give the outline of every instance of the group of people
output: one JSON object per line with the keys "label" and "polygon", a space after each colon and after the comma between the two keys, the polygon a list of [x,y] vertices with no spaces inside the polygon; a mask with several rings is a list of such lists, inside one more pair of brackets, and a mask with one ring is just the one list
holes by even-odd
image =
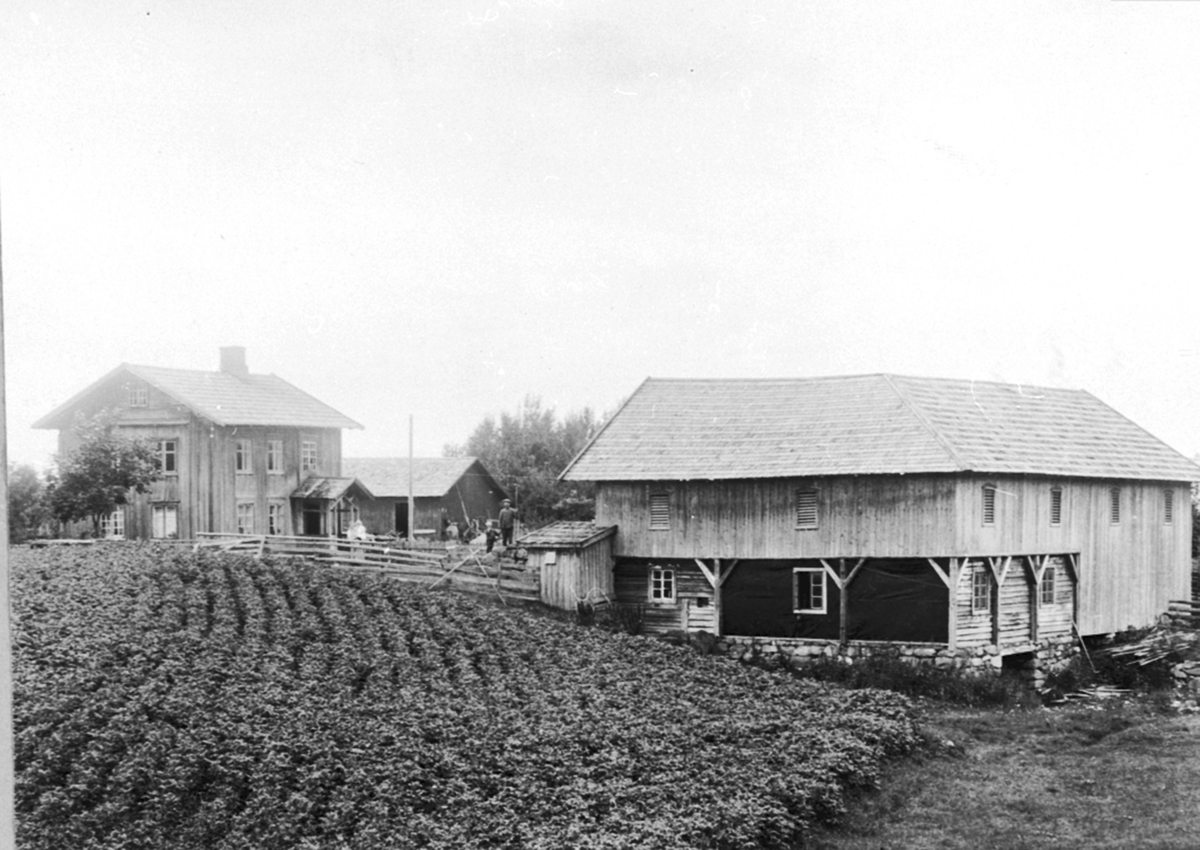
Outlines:
{"label": "group of people", "polygon": [[441,531],[442,539],[446,541],[455,539],[463,543],[475,540],[482,535],[485,539],[487,552],[492,552],[498,538],[504,548],[512,546],[517,517],[517,512],[509,499],[503,499],[497,520],[485,519],[481,523],[479,519],[473,519],[459,528],[457,523],[450,520],[447,510],[442,510]]}

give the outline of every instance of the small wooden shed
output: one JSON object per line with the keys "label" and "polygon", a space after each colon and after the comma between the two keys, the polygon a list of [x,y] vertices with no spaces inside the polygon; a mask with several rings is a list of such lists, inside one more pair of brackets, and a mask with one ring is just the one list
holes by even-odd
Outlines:
{"label": "small wooden shed", "polygon": [[558,608],[575,611],[578,602],[586,599],[594,602],[613,599],[612,544],[617,526],[599,526],[589,521],[558,521],[527,534],[517,540],[517,546],[527,551],[529,569],[539,569],[542,602]]}

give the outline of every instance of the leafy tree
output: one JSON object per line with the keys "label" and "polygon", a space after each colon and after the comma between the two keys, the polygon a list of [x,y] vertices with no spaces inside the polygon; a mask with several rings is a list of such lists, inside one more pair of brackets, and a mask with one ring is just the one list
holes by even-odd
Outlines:
{"label": "leafy tree", "polygon": [[63,523],[91,519],[94,536],[99,536],[101,519],[127,503],[131,492],[146,493],[151,483],[160,477],[155,447],[149,441],[133,439],[121,433],[112,414],[103,412],[92,418],[79,417],[74,430],[79,439],[79,446],[64,457],[57,458],[58,471],[48,486],[51,513]]}
{"label": "leafy tree", "polygon": [[594,486],[589,483],[557,482],[557,477],[599,428],[601,422],[589,407],[572,413],[559,421],[552,408],[544,408],[538,396],[527,396],[516,413],[503,412],[498,420],[489,416],[480,423],[463,445],[445,445],[443,452],[446,457],[477,456],[497,480],[514,496],[524,525],[535,527],[558,519],[585,520],[593,519],[595,509]]}
{"label": "leafy tree", "polygon": [[9,464],[8,472],[8,502],[10,543],[22,543],[35,536],[51,516],[47,498],[46,486],[34,468],[28,465]]}

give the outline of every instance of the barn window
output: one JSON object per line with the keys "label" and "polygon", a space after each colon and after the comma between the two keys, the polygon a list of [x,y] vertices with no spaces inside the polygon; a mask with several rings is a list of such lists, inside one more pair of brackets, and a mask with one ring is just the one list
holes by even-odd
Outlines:
{"label": "barn window", "polygon": [[1110,520],[1111,524],[1119,524],[1121,511],[1120,496],[1120,487],[1114,487],[1109,490],[1110,500]]}
{"label": "barn window", "polygon": [[254,533],[254,504],[252,503],[240,503],[236,505],[237,517],[237,533],[242,534],[250,534]]}
{"label": "barn window", "polygon": [[301,468],[302,472],[316,471],[318,465],[317,454],[317,445],[315,441],[302,441],[301,446]]}
{"label": "barn window", "polygon": [[1174,492],[1170,489],[1163,489],[1163,518],[1164,524],[1173,524],[1173,498]]}
{"label": "barn window", "polygon": [[144,384],[136,384],[128,387],[128,403],[130,408],[144,408],[148,407],[148,387]]}
{"label": "barn window", "polygon": [[178,537],[178,505],[160,503],[152,505],[152,525],[151,529],[152,537],[162,539]]}
{"label": "barn window", "polygon": [[797,489],[795,496],[796,502],[796,529],[814,529],[818,527],[818,494],[815,488]]}
{"label": "barn window", "polygon": [[285,506],[280,503],[270,503],[268,506],[268,534],[273,535],[281,535],[285,533]]}
{"label": "barn window", "polygon": [[825,614],[827,610],[826,573],[822,568],[794,568],[794,614]]}
{"label": "barn window", "polygon": [[972,575],[972,613],[982,613],[991,611],[992,586],[991,577],[987,567],[979,564]]}
{"label": "barn window", "polygon": [[993,525],[995,521],[995,503],[996,487],[992,484],[985,484],[982,489],[982,513],[984,525]]}
{"label": "barn window", "polygon": [[107,539],[123,539],[125,535],[125,518],[123,509],[119,508],[108,515],[101,515],[100,526],[100,530],[103,537]]}
{"label": "barn window", "polygon": [[1061,525],[1062,519],[1062,500],[1063,492],[1061,487],[1052,487],[1050,491],[1050,524],[1053,526]]}
{"label": "barn window", "polygon": [[674,603],[676,599],[676,592],[674,572],[672,569],[652,568],[650,572],[650,602],[655,603]]}
{"label": "barn window", "polygon": [[669,493],[652,493],[650,496],[650,530],[665,530],[669,529]]}
{"label": "barn window", "polygon": [[283,440],[268,440],[267,445],[267,451],[266,464],[268,473],[283,473]]}
{"label": "barn window", "polygon": [[250,474],[253,472],[252,467],[251,444],[250,440],[237,440],[235,450],[235,469],[238,474]]}
{"label": "barn window", "polygon": [[1058,578],[1056,564],[1050,562],[1047,566],[1043,574],[1040,589],[1040,603],[1043,605],[1052,605],[1056,602]]}
{"label": "barn window", "polygon": [[165,475],[178,475],[177,440],[171,440],[159,440],[155,445],[155,461],[158,470]]}

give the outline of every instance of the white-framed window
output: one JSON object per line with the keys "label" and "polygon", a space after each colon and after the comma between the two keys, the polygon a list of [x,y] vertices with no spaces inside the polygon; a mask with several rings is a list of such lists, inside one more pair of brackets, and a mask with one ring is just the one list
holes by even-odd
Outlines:
{"label": "white-framed window", "polygon": [[239,474],[252,474],[253,470],[252,465],[252,445],[250,440],[237,440],[235,446],[235,471]]}
{"label": "white-framed window", "polygon": [[170,503],[158,503],[152,505],[152,537],[161,539],[178,538],[178,505]]}
{"label": "white-framed window", "polygon": [[1113,487],[1109,489],[1110,507],[1110,523],[1115,525],[1120,523],[1121,515],[1121,492],[1119,487]]}
{"label": "white-framed window", "polygon": [[994,525],[995,521],[996,491],[996,486],[993,484],[985,484],[982,488],[982,521],[984,525]]}
{"label": "white-framed window", "polygon": [[1039,602],[1043,605],[1052,605],[1056,603],[1057,599],[1058,571],[1057,565],[1053,563],[1049,563],[1046,567],[1043,573],[1039,596]]}
{"label": "white-framed window", "polygon": [[976,566],[972,574],[972,613],[982,613],[991,611],[992,589],[992,579],[988,566],[980,564]]}
{"label": "white-framed window", "polygon": [[669,530],[669,494],[665,492],[650,493],[650,530]]}
{"label": "white-framed window", "polygon": [[283,472],[283,440],[268,440],[267,447],[266,467],[269,474],[279,474]]}
{"label": "white-framed window", "polygon": [[107,539],[124,539],[125,533],[125,516],[123,508],[119,508],[111,513],[101,517],[100,524],[100,530],[103,537]]}
{"label": "white-framed window", "polygon": [[237,526],[237,533],[242,534],[250,534],[254,533],[254,503],[250,502],[245,502],[236,504]]}
{"label": "white-framed window", "polygon": [[794,614],[825,614],[827,610],[827,575],[823,568],[799,567],[793,570],[794,598]]}
{"label": "white-framed window", "polygon": [[128,387],[128,405],[132,408],[144,408],[148,407],[148,387],[144,384],[133,384]]}
{"label": "white-framed window", "polygon": [[311,472],[316,470],[318,465],[317,446],[316,441],[306,440],[301,442],[301,472]]}
{"label": "white-framed window", "polygon": [[170,476],[178,474],[178,442],[174,439],[163,439],[156,442],[155,454],[157,467],[162,474]]}
{"label": "white-framed window", "polygon": [[1173,524],[1174,502],[1174,491],[1170,489],[1163,489],[1163,522],[1168,525]]}
{"label": "white-framed window", "polygon": [[815,487],[796,489],[795,496],[796,513],[795,518],[795,528],[800,529],[818,529],[818,492]]}
{"label": "white-framed window", "polygon": [[286,523],[285,505],[281,503],[268,503],[268,534],[273,535],[285,535]]}
{"label": "white-framed window", "polygon": [[1061,487],[1055,486],[1050,489],[1050,526],[1061,526],[1062,520],[1063,491]]}
{"label": "white-framed window", "polygon": [[649,602],[661,604],[674,603],[676,599],[676,589],[675,574],[673,569],[653,567],[650,571]]}

